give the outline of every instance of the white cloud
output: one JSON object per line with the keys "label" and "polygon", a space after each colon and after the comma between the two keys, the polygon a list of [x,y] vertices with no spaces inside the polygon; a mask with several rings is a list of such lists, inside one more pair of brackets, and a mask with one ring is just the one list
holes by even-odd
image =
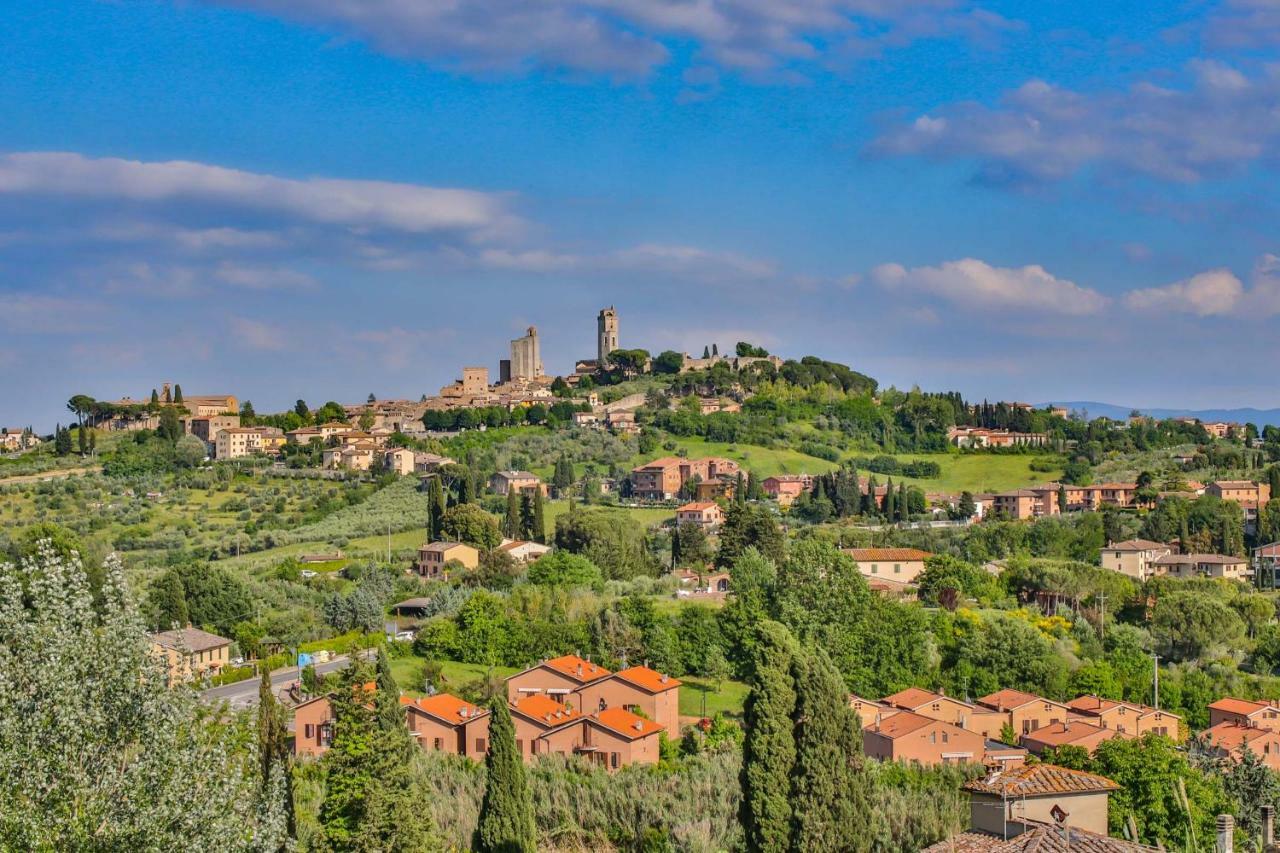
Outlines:
{"label": "white cloud", "polygon": [[301,222],[357,229],[381,229],[405,233],[460,232],[479,239],[510,232],[519,225],[502,194],[381,181],[320,178],[291,179],[188,161],[146,162],[113,158],[91,158],[68,152],[22,152],[0,156],[0,193],[65,197],[151,205],[167,203],[193,203],[282,216]]}
{"label": "white cloud", "polygon": [[1214,60],[1196,60],[1187,64],[1184,85],[1173,89],[1144,82],[1122,91],[1076,92],[1034,79],[1001,97],[995,107],[969,102],[944,107],[881,136],[870,148],[874,154],[976,160],[979,179],[992,184],[1017,184],[1063,180],[1092,169],[1186,183],[1240,170],[1252,164],[1273,162],[1280,143],[1280,66],[1268,66],[1252,77]]}
{"label": "white cloud", "polygon": [[1054,276],[1038,265],[1010,268],[994,267],[980,260],[968,258],[929,267],[907,268],[898,264],[885,264],[873,269],[869,275],[870,280],[886,291],[903,294],[920,293],[931,295],[961,306],[1045,312],[1053,314],[1082,316],[1098,313],[1108,305],[1109,299],[1101,293]]}
{"label": "white cloud", "polygon": [[1224,0],[1209,16],[1204,36],[1207,44],[1215,50],[1249,50],[1257,48],[1273,48],[1280,44],[1280,3],[1275,0]]}
{"label": "white cloud", "polygon": [[0,329],[12,334],[78,334],[102,328],[105,309],[102,305],[91,301],[39,294],[19,293],[0,293]]}
{"label": "white cloud", "polygon": [[696,60],[751,73],[771,72],[789,65],[816,61],[827,51],[838,54],[875,52],[869,47],[850,48],[868,42],[897,46],[918,38],[959,37],[984,42],[1011,25],[998,15],[977,8],[968,0],[628,0],[274,0],[218,0],[223,4],[263,12],[355,36],[390,54],[433,62],[464,71],[480,72],[573,71],[625,79],[640,79],[672,59],[664,39],[691,43],[697,47]]}
{"label": "white cloud", "polygon": [[664,272],[710,280],[770,279],[778,275],[778,268],[771,262],[732,252],[707,250],[694,246],[648,243],[621,250],[612,255],[610,262],[622,268]]}
{"label": "white cloud", "polygon": [[286,350],[289,346],[289,338],[287,330],[261,321],[242,317],[230,317],[229,324],[232,337],[239,345],[253,350],[273,352]]}
{"label": "white cloud", "polygon": [[309,275],[283,266],[249,266],[228,261],[220,263],[212,275],[219,281],[234,286],[253,290],[310,289],[316,285],[316,281]]}
{"label": "white cloud", "polygon": [[1201,273],[1184,280],[1160,287],[1131,291],[1125,298],[1126,305],[1134,310],[1158,312],[1187,313],[1203,317],[1229,315],[1237,309],[1244,295],[1244,286],[1240,279],[1227,269],[1218,269]]}

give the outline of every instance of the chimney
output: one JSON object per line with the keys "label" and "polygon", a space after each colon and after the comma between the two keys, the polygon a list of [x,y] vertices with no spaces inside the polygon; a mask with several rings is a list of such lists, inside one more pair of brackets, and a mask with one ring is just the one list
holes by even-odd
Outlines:
{"label": "chimney", "polygon": [[1265,805],[1261,807],[1261,819],[1262,841],[1264,848],[1269,848],[1275,843],[1274,828],[1274,807],[1271,805]]}
{"label": "chimney", "polygon": [[1217,816],[1216,825],[1216,834],[1215,853],[1234,853],[1234,818],[1230,815],[1224,815]]}

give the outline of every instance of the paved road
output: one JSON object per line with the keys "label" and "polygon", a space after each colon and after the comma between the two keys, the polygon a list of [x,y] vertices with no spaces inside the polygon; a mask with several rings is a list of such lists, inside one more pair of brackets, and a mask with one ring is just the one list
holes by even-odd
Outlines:
{"label": "paved road", "polygon": [[[260,683],[260,679],[255,677],[244,681],[205,690],[200,693],[201,700],[211,704],[227,702],[234,711],[257,706]],[[299,667],[286,667],[272,672],[271,679],[273,691],[278,695],[287,686],[301,677]],[[345,668],[349,662],[349,657],[339,656],[326,663],[316,665],[317,673],[323,675]]]}

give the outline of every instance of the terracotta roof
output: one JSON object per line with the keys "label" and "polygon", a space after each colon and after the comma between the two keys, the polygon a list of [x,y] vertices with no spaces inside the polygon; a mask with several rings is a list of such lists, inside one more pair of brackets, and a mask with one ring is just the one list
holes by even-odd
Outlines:
{"label": "terracotta roof", "polygon": [[882,560],[887,561],[923,561],[932,557],[933,553],[911,548],[853,548],[844,550],[851,557],[856,561]]}
{"label": "terracotta roof", "polygon": [[1093,695],[1083,695],[1066,703],[1069,709],[1084,714],[1099,714],[1110,710],[1122,704],[1127,704]]}
{"label": "terracotta roof", "polygon": [[598,712],[588,720],[632,740],[652,735],[662,731],[663,727],[652,720],[648,720],[620,707],[612,707]]}
{"label": "terracotta roof", "polygon": [[1102,550],[1119,551],[1138,551],[1164,549],[1171,547],[1165,544],[1149,540],[1139,539],[1132,539],[1110,544]]}
{"label": "terracotta roof", "polygon": [[595,681],[613,674],[609,670],[574,655],[567,655],[542,662],[542,665],[583,684]]}
{"label": "terracotta roof", "polygon": [[700,512],[719,507],[715,502],[707,501],[700,502],[692,502],[679,507],[676,512]]}
{"label": "terracotta roof", "polygon": [[1228,697],[1224,697],[1210,704],[1207,708],[1225,712],[1246,715],[1251,715],[1267,708],[1265,703]]}
{"label": "terracotta roof", "polygon": [[1024,743],[1030,741],[1052,747],[1073,744],[1081,740],[1103,734],[1108,739],[1124,735],[1118,731],[1101,727],[1088,722],[1077,720],[1070,720],[1065,723],[1053,723],[1039,728],[1023,736]]}
{"label": "terracotta roof", "polygon": [[909,711],[902,711],[873,722],[864,729],[890,738],[902,737],[933,724],[949,725]]}
{"label": "terracotta roof", "polygon": [[446,552],[455,548],[462,547],[470,547],[463,543],[449,542],[433,542],[427,543],[420,547],[419,551],[430,552]]}
{"label": "terracotta roof", "polygon": [[1098,792],[1117,790],[1120,786],[1111,780],[1095,774],[1073,770],[1049,764],[1034,764],[999,772],[966,783],[964,789],[972,792],[1012,797]]}
{"label": "terracotta roof", "polygon": [[616,677],[652,693],[661,693],[681,686],[682,682],[670,676],[644,666],[633,666],[615,673]]}
{"label": "terracotta roof", "polygon": [[1259,483],[1249,480],[1223,480],[1210,482],[1209,486],[1215,486],[1221,489],[1254,489],[1258,487]]}
{"label": "terracotta roof", "polygon": [[547,727],[556,727],[581,720],[583,715],[577,709],[571,709],[543,694],[531,694],[510,705],[512,711]]}
{"label": "terracotta roof", "polygon": [[888,696],[883,697],[881,701],[886,704],[912,710],[943,698],[940,694],[935,693],[920,688],[912,687]]}
{"label": "terracotta roof", "polygon": [[1013,689],[1004,689],[978,699],[976,703],[1004,711],[1018,708],[1033,702],[1048,702],[1052,701],[1036,695]]}
{"label": "terracotta roof", "polygon": [[924,849],[923,853],[1145,853],[1158,849],[1098,834],[1074,827],[1067,828],[1023,820],[1031,829],[1005,841],[998,836],[977,831],[962,833]]}
{"label": "terracotta roof", "polygon": [[198,629],[188,627],[181,629],[161,632],[150,635],[151,642],[164,648],[184,652],[196,653],[231,645],[232,641],[214,634]]}
{"label": "terracotta roof", "polygon": [[441,693],[433,696],[421,698],[411,704],[414,708],[452,725],[461,725],[489,712],[450,694]]}

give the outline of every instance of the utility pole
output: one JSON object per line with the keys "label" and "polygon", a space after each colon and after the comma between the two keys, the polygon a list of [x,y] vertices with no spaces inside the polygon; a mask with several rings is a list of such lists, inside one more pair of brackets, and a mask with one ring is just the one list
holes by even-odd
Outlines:
{"label": "utility pole", "polygon": [[1159,655],[1153,652],[1153,694],[1154,706],[1156,710],[1160,710],[1159,693],[1159,674],[1158,667]]}

